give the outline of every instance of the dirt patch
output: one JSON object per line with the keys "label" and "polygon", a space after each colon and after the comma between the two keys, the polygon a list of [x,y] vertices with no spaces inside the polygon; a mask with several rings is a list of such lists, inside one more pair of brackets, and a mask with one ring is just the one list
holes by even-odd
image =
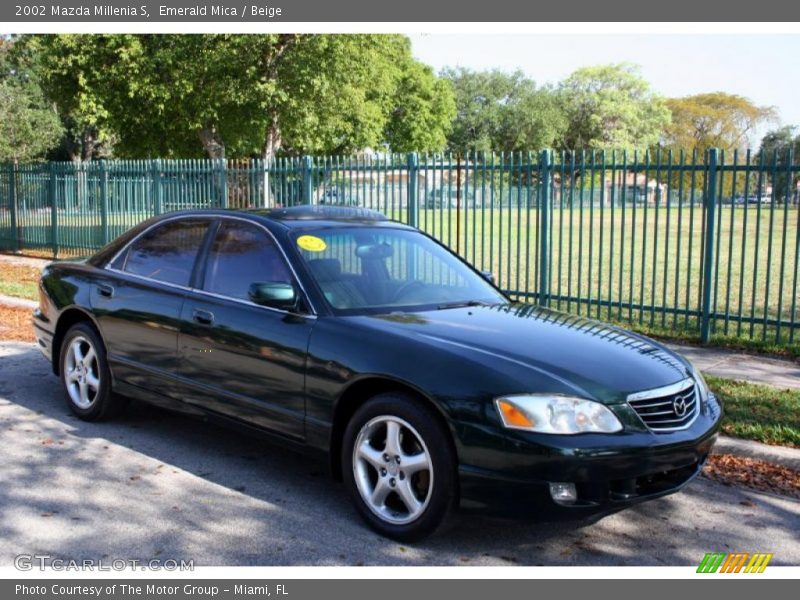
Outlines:
{"label": "dirt patch", "polygon": [[41,256],[25,254],[7,253],[0,252],[0,263],[4,263],[41,268],[42,268],[48,264],[53,260],[52,256],[41,255]]}
{"label": "dirt patch", "polygon": [[711,456],[704,469],[703,475],[726,485],[737,485],[771,493],[800,499],[800,472],[784,466],[770,463],[765,461],[725,454]]}
{"label": "dirt patch", "polygon": [[41,267],[26,263],[15,262],[4,256],[0,260],[0,294],[33,300],[38,298],[37,284],[41,274]]}
{"label": "dirt patch", "polygon": [[0,340],[5,341],[13,341],[34,342],[35,340],[32,323],[32,313],[30,309],[0,305]]}

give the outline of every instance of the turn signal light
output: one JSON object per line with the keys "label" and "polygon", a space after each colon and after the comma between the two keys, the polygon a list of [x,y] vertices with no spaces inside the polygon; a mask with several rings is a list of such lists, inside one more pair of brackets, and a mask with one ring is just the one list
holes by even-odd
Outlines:
{"label": "turn signal light", "polygon": [[515,406],[508,402],[502,399],[497,401],[497,405],[500,410],[504,422],[507,427],[510,426],[526,428],[533,428],[534,424],[532,420],[523,412]]}

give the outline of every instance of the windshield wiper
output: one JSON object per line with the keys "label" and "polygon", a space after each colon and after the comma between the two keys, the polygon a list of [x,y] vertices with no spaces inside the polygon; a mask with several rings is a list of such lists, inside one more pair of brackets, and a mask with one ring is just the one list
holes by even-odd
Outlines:
{"label": "windshield wiper", "polygon": [[487,306],[491,306],[489,302],[474,300],[469,300],[467,301],[456,301],[448,303],[444,303],[437,306],[437,310],[442,310],[446,309],[468,307]]}

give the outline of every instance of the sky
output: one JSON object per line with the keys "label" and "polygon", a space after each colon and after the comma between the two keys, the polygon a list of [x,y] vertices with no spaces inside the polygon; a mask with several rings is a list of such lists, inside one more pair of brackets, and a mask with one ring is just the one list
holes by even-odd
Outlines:
{"label": "sky", "polygon": [[[640,65],[642,74],[656,92],[668,98],[721,90],[747,97],[757,104],[776,107],[782,124],[800,125],[800,35],[658,34],[637,35],[633,34],[598,35],[540,34],[417,34],[410,36],[415,57],[439,70],[446,66],[460,66],[478,70],[498,68],[504,71],[521,70],[539,84],[558,82],[580,67],[608,63],[629,62]],[[768,125],[759,129],[752,141],[756,143],[761,134],[775,126]]]}

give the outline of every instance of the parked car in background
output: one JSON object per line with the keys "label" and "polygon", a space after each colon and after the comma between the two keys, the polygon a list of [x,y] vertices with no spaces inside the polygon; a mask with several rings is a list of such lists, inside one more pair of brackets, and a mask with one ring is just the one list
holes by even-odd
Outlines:
{"label": "parked car in background", "polygon": [[362,518],[381,534],[409,542],[433,533],[456,509],[551,518],[594,518],[682,489],[700,472],[716,438],[723,409],[694,366],[657,342],[610,325],[512,301],[461,258],[424,233],[368,210],[302,206],[282,209],[244,211],[198,210],[163,215],[140,224],[86,260],[53,263],[43,271],[34,323],[38,344],[61,381],[68,406],[79,418],[92,421],[115,417],[130,397],[252,431],[326,458],[334,476],[341,479]]}
{"label": "parked car in background", "polygon": [[358,206],[359,202],[357,196],[350,195],[342,189],[335,187],[330,187],[325,190],[319,200],[319,204],[333,206]]}
{"label": "parked car in background", "polygon": [[431,209],[440,208],[472,208],[476,207],[475,193],[471,190],[462,190],[460,191],[455,188],[444,187],[431,190],[425,197],[425,208]]}

